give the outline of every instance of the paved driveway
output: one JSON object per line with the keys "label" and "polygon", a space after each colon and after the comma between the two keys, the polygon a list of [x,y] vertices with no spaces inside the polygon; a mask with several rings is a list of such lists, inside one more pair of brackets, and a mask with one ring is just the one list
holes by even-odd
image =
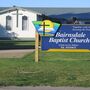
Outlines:
{"label": "paved driveway", "polygon": [[18,87],[13,86],[9,87],[1,87],[0,90],[90,90],[90,88],[86,88],[74,87]]}
{"label": "paved driveway", "polygon": [[18,50],[14,49],[16,50],[0,50],[0,58],[21,58],[27,54],[32,52],[36,50],[32,49],[16,49]]}

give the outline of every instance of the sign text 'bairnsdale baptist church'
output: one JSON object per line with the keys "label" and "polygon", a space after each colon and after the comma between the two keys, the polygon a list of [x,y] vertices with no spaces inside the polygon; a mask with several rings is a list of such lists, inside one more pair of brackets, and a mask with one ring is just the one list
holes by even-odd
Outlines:
{"label": "sign text 'bairnsdale baptist church'", "polygon": [[74,19],[74,22],[67,24],[69,23],[63,24],[55,23],[49,20],[40,21],[36,22],[34,22],[34,24],[36,28],[36,29],[41,36],[42,40],[41,38],[41,49],[44,50],[49,50],[47,51],[54,50],[74,50],[89,51],[90,49],[90,24],[86,24],[81,22],[76,19],[75,21]]}
{"label": "sign text 'bairnsdale baptist church'", "polygon": [[62,25],[60,29],[59,29],[55,35],[56,36],[48,36],[46,37],[42,36],[42,50],[58,49],[74,49],[72,50],[78,49],[89,50],[90,48],[90,25]]}

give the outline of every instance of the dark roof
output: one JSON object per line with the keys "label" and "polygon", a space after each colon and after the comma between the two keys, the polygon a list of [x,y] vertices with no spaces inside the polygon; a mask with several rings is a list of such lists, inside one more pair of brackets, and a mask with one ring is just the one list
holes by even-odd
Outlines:
{"label": "dark roof", "polygon": [[[21,7],[24,9],[36,11],[36,12],[41,13],[47,15],[53,15],[54,14],[55,15],[69,13],[86,13],[90,12],[90,8],[48,8],[44,7],[46,8],[42,7],[43,8],[36,7],[30,8],[32,7]],[[4,10],[9,8],[10,10],[10,7],[0,7],[0,11]],[[12,7],[11,6],[11,8],[12,8]]]}
{"label": "dark roof", "polygon": [[8,7],[0,7],[0,11],[10,8]]}
{"label": "dark roof", "polygon": [[0,14],[1,14],[5,13],[9,11],[9,12],[12,11],[16,11],[17,9],[21,9],[25,11],[27,10],[37,14],[42,15],[42,13],[37,12],[31,9],[21,8],[23,7],[19,7],[13,6],[15,7],[1,7],[0,10]]}
{"label": "dark roof", "polygon": [[[32,11],[36,12],[50,16],[57,18],[63,17],[66,18],[73,16],[85,18],[89,18],[90,16],[90,8],[47,8],[46,7],[44,8],[45,7],[41,8],[37,7],[39,8],[35,7],[34,8],[28,7],[20,7],[20,8]],[[10,10],[10,7],[1,7],[0,10],[2,11],[9,8]],[[11,8],[12,8],[12,7],[11,6]],[[14,7],[13,6],[13,8],[14,8]],[[16,8],[16,7],[15,6],[15,8]],[[17,6],[17,8],[18,8],[18,7]]]}
{"label": "dark roof", "polygon": [[54,14],[55,15],[69,13],[86,13],[90,12],[90,8],[43,8],[45,7],[41,8],[35,8],[23,7],[26,9],[30,10],[30,9],[43,14],[48,15],[53,15]]}
{"label": "dark roof", "polygon": [[27,8],[25,9],[30,9],[35,11],[49,16],[55,18],[59,19],[62,18],[66,18],[75,17],[85,19],[90,19],[90,8]]}

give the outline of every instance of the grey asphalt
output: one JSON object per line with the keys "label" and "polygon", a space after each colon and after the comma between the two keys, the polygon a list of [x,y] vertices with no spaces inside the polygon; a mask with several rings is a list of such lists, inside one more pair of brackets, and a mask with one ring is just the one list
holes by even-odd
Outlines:
{"label": "grey asphalt", "polygon": [[28,54],[29,53],[31,53],[35,51],[34,49],[18,49],[12,50],[14,49],[10,50],[0,50],[0,58],[21,58]]}
{"label": "grey asphalt", "polygon": [[77,87],[48,87],[50,86],[44,87],[46,86],[40,87],[32,87],[26,86],[28,87],[21,87],[11,86],[9,87],[0,87],[0,90],[90,90],[90,88]]}

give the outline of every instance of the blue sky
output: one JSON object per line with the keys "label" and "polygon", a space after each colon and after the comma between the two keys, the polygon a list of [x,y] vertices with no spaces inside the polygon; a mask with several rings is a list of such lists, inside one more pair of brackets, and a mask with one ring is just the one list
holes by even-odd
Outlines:
{"label": "blue sky", "polygon": [[6,7],[16,5],[17,6],[30,7],[90,7],[90,0],[1,0],[0,5],[0,7]]}

